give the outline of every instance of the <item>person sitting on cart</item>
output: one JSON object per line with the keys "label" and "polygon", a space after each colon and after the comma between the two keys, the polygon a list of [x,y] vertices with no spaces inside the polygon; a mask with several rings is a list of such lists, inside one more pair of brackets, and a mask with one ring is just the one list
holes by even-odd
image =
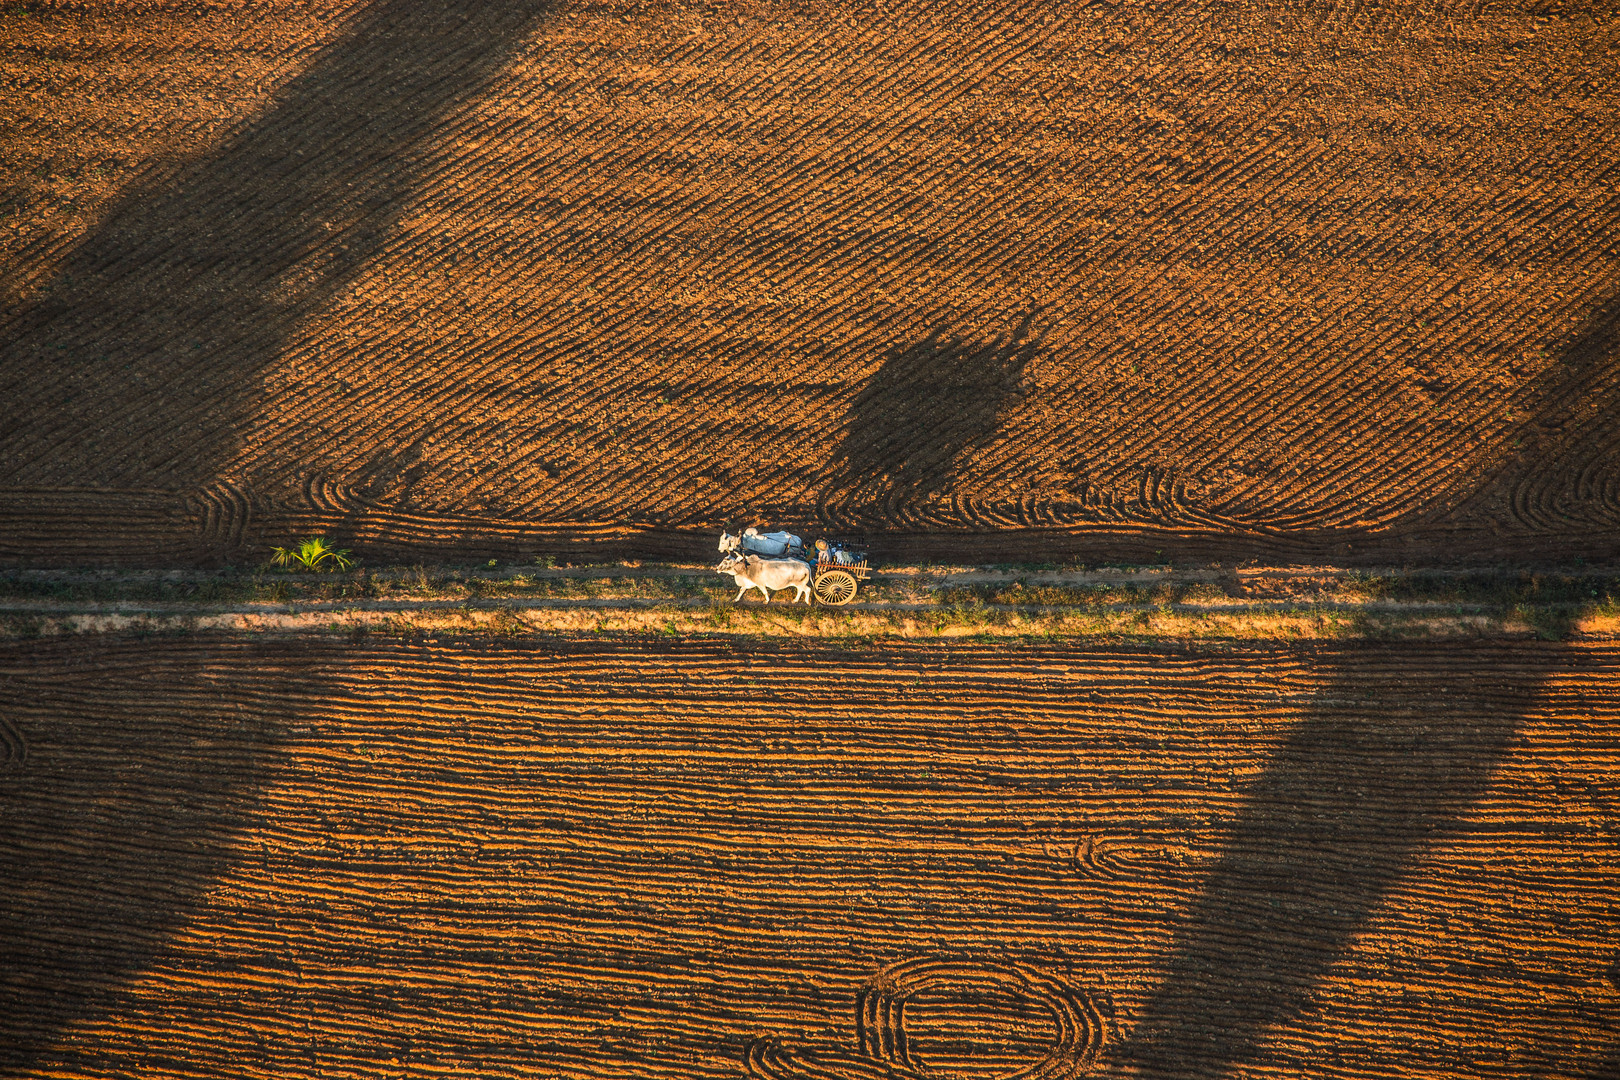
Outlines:
{"label": "person sitting on cart", "polygon": [[830,544],[826,539],[819,539],[814,542],[818,563],[833,563],[839,565],[852,565],[857,561],[853,553],[846,551],[842,545]]}

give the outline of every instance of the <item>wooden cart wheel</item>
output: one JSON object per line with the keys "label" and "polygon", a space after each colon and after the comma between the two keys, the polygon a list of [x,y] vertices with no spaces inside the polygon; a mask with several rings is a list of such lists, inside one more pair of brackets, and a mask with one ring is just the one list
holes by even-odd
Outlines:
{"label": "wooden cart wheel", "polygon": [[817,598],[822,603],[835,606],[846,604],[854,598],[858,587],[856,578],[848,571],[836,569],[820,571],[814,582],[814,591]]}

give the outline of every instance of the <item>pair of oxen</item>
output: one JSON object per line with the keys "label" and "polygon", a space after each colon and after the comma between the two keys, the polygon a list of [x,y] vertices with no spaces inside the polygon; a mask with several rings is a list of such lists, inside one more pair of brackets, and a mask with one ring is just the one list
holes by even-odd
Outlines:
{"label": "pair of oxen", "polygon": [[752,526],[737,534],[722,532],[718,547],[723,557],[716,571],[731,575],[740,588],[735,601],[739,602],[750,589],[758,589],[768,604],[773,592],[791,588],[795,589],[794,604],[801,599],[807,604],[811,603],[812,564],[805,556],[801,537],[785,532],[762,533]]}

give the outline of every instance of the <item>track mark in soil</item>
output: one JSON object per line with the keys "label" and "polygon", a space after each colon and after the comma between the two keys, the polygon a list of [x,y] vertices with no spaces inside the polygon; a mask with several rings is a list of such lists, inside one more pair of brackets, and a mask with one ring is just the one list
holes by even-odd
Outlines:
{"label": "track mark in soil", "polygon": [[1068,855],[1068,860],[1074,868],[1102,879],[1117,881],[1126,881],[1165,871],[1168,852],[1162,847],[1153,847],[1139,841],[1102,834],[1090,834],[1077,839]]}
{"label": "track mark in soil", "polygon": [[89,487],[85,488],[0,488],[0,558],[35,565],[42,563],[73,565],[135,561],[166,566],[211,555],[215,552],[199,543],[199,530],[207,513],[205,500],[187,497],[184,491],[174,489]]}
{"label": "track mark in soil", "polygon": [[353,492],[345,485],[335,482],[327,474],[313,473],[304,477],[303,486],[304,497],[309,506],[318,512],[330,514],[347,515],[358,509]]}
{"label": "track mark in soil", "polygon": [[[855,1039],[860,1056],[842,1056],[830,1049],[796,1051],[768,1038],[751,1045],[746,1058],[749,1073],[761,1080],[802,1080],[842,1078],[947,1076],[1024,1077],[1034,1080],[1064,1080],[1085,1075],[1095,1066],[1104,1044],[1104,1018],[1088,994],[1049,974],[1026,967],[925,957],[894,965],[875,976],[857,995],[855,1005]],[[929,1014],[930,1025],[920,1030],[915,1015],[921,1010]]]}
{"label": "track mark in soil", "polygon": [[0,768],[16,769],[25,765],[28,757],[28,743],[21,730],[7,717],[0,715]]}

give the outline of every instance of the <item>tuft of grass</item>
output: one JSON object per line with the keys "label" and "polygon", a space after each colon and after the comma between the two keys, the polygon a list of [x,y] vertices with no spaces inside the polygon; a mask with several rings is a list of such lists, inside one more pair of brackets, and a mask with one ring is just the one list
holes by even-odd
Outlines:
{"label": "tuft of grass", "polygon": [[288,569],[301,569],[315,572],[348,569],[354,565],[348,550],[335,548],[324,536],[312,536],[300,541],[295,548],[277,547],[273,549],[270,562],[277,567]]}

